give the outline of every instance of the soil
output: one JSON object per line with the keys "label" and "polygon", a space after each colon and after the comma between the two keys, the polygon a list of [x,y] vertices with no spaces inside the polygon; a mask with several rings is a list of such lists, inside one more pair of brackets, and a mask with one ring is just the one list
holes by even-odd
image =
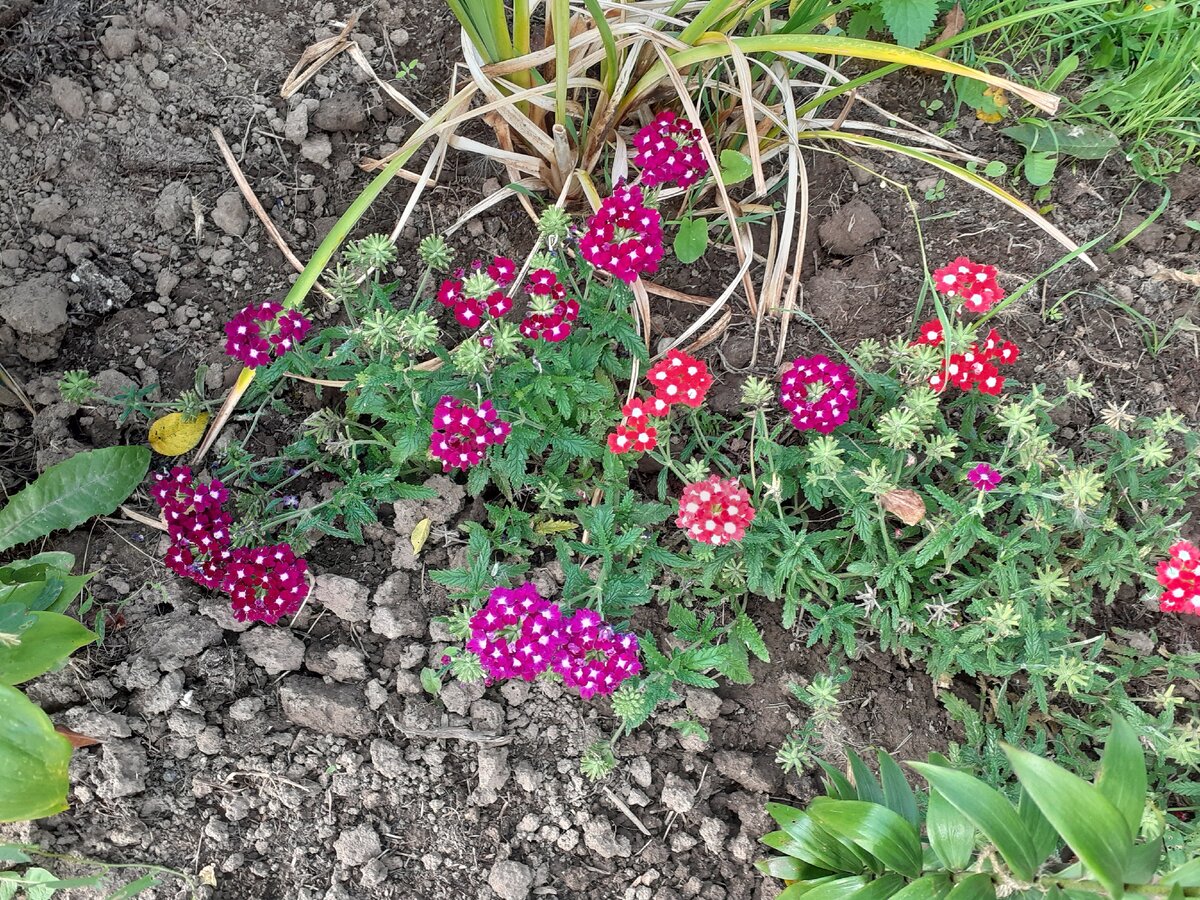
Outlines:
{"label": "soil", "polygon": [[[6,832],[55,852],[119,861],[150,861],[216,877],[201,895],[224,898],[681,898],[774,898],[777,888],[752,871],[766,798],[808,798],[819,788],[813,773],[783,778],[773,754],[802,714],[786,687],[827,670],[827,651],[805,647],[805,625],[784,632],[769,604],[756,610],[775,663],[755,665],[756,684],[692,692],[619,745],[621,766],[599,785],[580,777],[579,754],[613,725],[604,703],[582,703],[550,683],[446,688],[436,701],[421,691],[419,669],[439,659],[450,637],[434,619],[451,605],[426,572],[463,559],[454,524],[471,512],[447,490],[432,546],[411,569],[392,563],[407,534],[377,526],[363,546],[322,542],[309,557],[319,580],[314,600],[289,628],[245,630],[216,599],[159,566],[155,536],[125,519],[104,520],[53,543],[77,554],[105,611],[106,639],[28,690],[57,722],[103,741],[75,754],[70,812]],[[349,3],[221,0],[203,5],[89,0],[22,0],[0,13],[0,156],[5,168],[0,217],[0,361],[34,401],[34,416],[0,386],[0,482],[9,493],[43,467],[81,448],[144,438],[111,414],[62,403],[54,384],[65,369],[88,368],[108,390],[159,385],[151,396],[171,397],[192,386],[197,368],[212,395],[235,374],[221,353],[221,324],[247,302],[282,296],[294,274],[240,198],[211,131],[220,128],[250,183],[297,255],[303,260],[367,181],[356,160],[388,151],[415,127],[344,59],[333,62],[289,102],[277,89],[307,44],[335,33]],[[1005,315],[1001,327],[1024,348],[1017,378],[1052,385],[1081,373],[1096,382],[1095,416],[1109,402],[1146,414],[1174,406],[1194,424],[1200,416],[1197,332],[1172,323],[1200,320],[1197,290],[1153,277],[1194,263],[1200,244],[1200,172],[1192,168],[1171,179],[1167,211],[1119,250],[1106,249],[1144,220],[1163,196],[1115,158],[1064,169],[1055,181],[1047,214],[1077,242],[1107,234],[1092,251],[1099,272],[1076,261],[1050,276]],[[841,344],[896,335],[910,324],[921,275],[921,243],[901,183],[910,188],[930,261],[963,254],[997,263],[1010,289],[1050,267],[1060,248],[1003,206],[948,179],[943,189],[922,165],[904,159],[805,154],[813,197],[800,307]],[[918,759],[960,737],[927,677],[871,650],[855,661],[833,747],[880,748]],[[443,4],[430,0],[377,0],[357,23],[356,39],[380,72],[420,61],[407,92],[429,110],[443,99],[459,37]],[[415,240],[429,227],[443,227],[502,183],[503,174],[472,157],[453,155],[402,241],[395,277],[404,279]],[[527,245],[529,233],[515,204],[487,213],[452,239],[465,257]],[[740,315],[710,352],[726,404],[750,369],[755,323]],[[923,117],[918,101],[941,90],[935,79],[909,76],[877,86],[871,99],[911,118]],[[964,114],[947,135],[983,158],[1017,162],[1013,147]],[[728,259],[712,254],[668,274],[673,288],[705,294],[728,273]],[[362,230],[389,230],[408,194],[400,185],[376,203]],[[826,345],[819,331],[793,318],[783,358]],[[682,331],[695,309],[662,305],[656,315],[661,337]],[[780,327],[768,319],[756,368],[770,369]],[[707,743],[669,727],[687,713],[709,727]],[[1105,294],[1145,317],[1136,322]]]}

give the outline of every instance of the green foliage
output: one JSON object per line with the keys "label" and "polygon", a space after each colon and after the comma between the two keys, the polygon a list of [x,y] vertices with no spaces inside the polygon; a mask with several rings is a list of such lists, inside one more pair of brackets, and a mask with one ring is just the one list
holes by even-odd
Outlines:
{"label": "green foliage", "polygon": [[878,0],[879,12],[889,31],[896,41],[903,46],[916,47],[922,43],[932,27],[939,5],[937,0]]}
{"label": "green foliage", "polygon": [[[782,896],[895,897],[995,898],[1021,890],[1024,897],[1106,897],[1166,895],[1151,882],[1186,885],[1200,883],[1195,861],[1176,868],[1167,861],[1161,840],[1140,830],[1146,797],[1123,791],[1119,809],[1109,796],[1114,784],[1145,785],[1146,771],[1142,749],[1130,725],[1117,716],[1101,760],[1099,778],[1090,783],[1053,762],[1014,747],[1004,746],[1017,778],[1006,790],[1016,801],[933,754],[928,763],[908,763],[929,782],[927,795],[915,795],[890,755],[879,754],[883,790],[858,758],[851,754],[850,780],[827,765],[826,797],[817,797],[804,811],[772,802],[766,809],[782,830],[764,836],[761,841],[779,854],[756,863],[762,873],[791,882]],[[1059,850],[1065,847],[1078,862],[1063,864]],[[916,810],[925,807],[924,826]]]}
{"label": "green foliage", "polygon": [[67,770],[71,755],[71,744],[56,732],[47,715],[16,689],[0,683],[0,765],[4,774],[0,779],[0,822],[22,821],[52,815],[67,808],[66,797],[68,787]]}
{"label": "green foliage", "polygon": [[[78,895],[78,889],[90,889],[89,893],[103,891],[104,900],[129,900],[174,881],[183,882],[187,896],[198,897],[202,885],[215,886],[215,878],[203,873],[199,880],[184,872],[152,864],[111,862],[46,852],[33,845],[0,844],[0,864],[20,867],[20,870],[0,871],[0,900],[50,900],[58,895],[65,898]],[[45,867],[33,863],[37,857],[71,864],[74,870],[91,870],[93,874],[61,878]],[[133,875],[137,870],[145,874]]]}
{"label": "green foliage", "polygon": [[57,530],[76,527],[94,516],[111,513],[143,481],[149,465],[150,451],[140,447],[114,447],[79,453],[49,468],[36,480],[14,496],[0,512],[0,551],[29,542]]}

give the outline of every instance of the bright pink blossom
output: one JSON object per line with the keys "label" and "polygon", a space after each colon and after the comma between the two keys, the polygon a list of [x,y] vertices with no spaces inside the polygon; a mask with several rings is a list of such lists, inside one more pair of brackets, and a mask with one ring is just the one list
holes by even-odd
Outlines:
{"label": "bright pink blossom", "polygon": [[252,369],[270,362],[272,356],[279,357],[290,350],[303,339],[312,326],[311,322],[296,310],[284,310],[279,304],[269,301],[256,305],[250,305],[239,311],[225,326],[226,338],[225,352],[248,368]]}
{"label": "bright pink blossom", "polygon": [[225,565],[230,557],[231,536],[229,530],[233,517],[222,508],[229,493],[220,481],[214,480],[204,484],[195,481],[190,467],[174,467],[168,475],[158,474],[151,495],[160,508],[172,542],[163,561],[171,571],[211,589],[219,588]]}
{"label": "bright pink blossom", "polygon": [[588,221],[586,231],[580,242],[581,255],[592,265],[609,273],[630,284],[643,274],[653,274],[664,255],[661,216],[657,210],[645,205],[643,193],[639,187],[618,183],[613,195],[603,200],[598,210]]}
{"label": "bright pink blossom", "polygon": [[848,366],[834,362],[824,355],[817,354],[812,357],[799,357],[794,360],[790,369],[784,373],[781,382],[781,403],[792,415],[792,425],[801,431],[813,429],[826,435],[848,420],[850,412],[856,408],[858,398],[856,381]]}
{"label": "bright pink blossom", "polygon": [[626,679],[638,673],[641,668],[638,640],[633,633],[619,633],[603,621],[599,614],[589,609],[578,609],[561,630],[561,639],[551,664],[552,670],[561,676],[568,687],[577,688],[585,701],[596,694],[609,695]]}
{"label": "bright pink blossom", "polygon": [[694,184],[710,170],[701,148],[702,132],[686,119],[677,117],[673,111],[664,111],[657,114],[652,122],[639,130],[632,141],[634,150],[632,162],[643,170],[641,180],[648,187],[673,183],[684,189]]}
{"label": "bright pink blossom", "polygon": [[295,615],[310,591],[305,575],[307,567],[306,560],[296,557],[290,545],[280,544],[271,546],[234,549],[225,569],[221,589],[230,595],[234,617],[239,621],[258,621],[274,625],[283,616]]}
{"label": "bright pink blossom", "polygon": [[488,447],[503,443],[511,430],[511,424],[501,419],[490,401],[484,400],[477,409],[451,396],[443,396],[435,408],[433,415],[430,454],[443,463],[443,470],[447,472],[454,468],[466,469],[480,463]]}
{"label": "bright pink blossom", "polygon": [[981,463],[968,472],[967,478],[974,487],[983,492],[989,492],[1000,484],[1003,477],[1001,473],[986,463]]}
{"label": "bright pink blossom", "polygon": [[559,607],[542,598],[532,584],[524,583],[513,590],[497,586],[491,591],[487,604],[472,616],[469,623],[470,636],[465,647],[478,656],[489,679],[498,680],[516,677],[531,681],[549,668],[553,655],[561,641],[560,627],[561,615]]}
{"label": "bright pink blossom", "polygon": [[712,474],[706,479],[686,486],[681,495],[676,525],[685,530],[690,538],[698,542],[717,546],[741,540],[756,514],[747,491],[735,479],[724,479]]}
{"label": "bright pink blossom", "polygon": [[531,311],[522,322],[519,329],[523,336],[532,340],[542,339],[548,342],[562,341],[571,334],[572,324],[578,317],[580,306],[577,300],[567,297],[566,289],[551,269],[539,269],[532,273],[526,288],[532,299]]}

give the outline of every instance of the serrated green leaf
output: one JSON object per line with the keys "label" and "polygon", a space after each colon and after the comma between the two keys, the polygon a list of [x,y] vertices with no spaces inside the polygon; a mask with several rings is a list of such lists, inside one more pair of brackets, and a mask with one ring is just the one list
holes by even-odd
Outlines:
{"label": "serrated green leaf", "polygon": [[912,878],[920,874],[922,866],[922,855],[919,835],[915,827],[897,813],[880,804],[859,800],[828,800],[810,805],[809,814],[830,833],[845,837],[883,863],[886,868]]}
{"label": "serrated green leaf", "polygon": [[1023,788],[1077,856],[1116,900],[1123,897],[1124,871],[1132,845],[1132,834],[1121,812],[1095,787],[1050,761],[1014,747],[1004,745],[1004,750]]}
{"label": "serrated green leaf", "polygon": [[898,43],[905,47],[914,48],[920,45],[928,34],[934,22],[938,7],[937,0],[879,0],[879,6],[882,17],[892,35]]}
{"label": "serrated green leaf", "polygon": [[20,633],[17,644],[0,644],[0,683],[10,685],[20,684],[54,669],[64,661],[76,650],[98,639],[98,635],[70,617],[50,612],[32,612],[33,623]]}
{"label": "serrated green leaf", "polygon": [[1144,753],[1141,744],[1129,723],[1122,716],[1114,716],[1110,733],[1101,758],[1101,764],[1096,780],[1096,787],[1123,815],[1132,835],[1138,835],[1146,802],[1147,776]]}
{"label": "serrated green leaf", "polygon": [[976,829],[972,823],[960,812],[935,788],[930,787],[926,823],[926,831],[932,849],[945,868],[954,871],[961,871],[967,868],[974,854]]}
{"label": "serrated green leaf", "polygon": [[733,632],[758,659],[764,662],[770,662],[770,654],[765,642],[757,627],[748,614],[744,612],[739,613],[733,625]]}
{"label": "serrated green leaf", "polygon": [[68,786],[67,772],[72,748],[68,740],[56,733],[50,719],[18,690],[6,685],[0,685],[0,771],[4,771],[4,778],[0,780],[0,822],[24,821],[52,815],[67,808],[66,797]]}
{"label": "serrated green leaf", "polygon": [[1024,881],[1032,880],[1037,865],[1036,854],[1030,837],[1013,806],[1000,793],[968,774],[954,769],[918,762],[909,762],[910,766],[920,774],[981,832],[997,849],[1016,877]]}
{"label": "serrated green leaf", "polygon": [[141,447],[114,447],[82,452],[48,469],[37,479],[14,496],[0,512],[0,551],[29,542],[57,530],[76,527],[94,516],[109,514],[137,488],[149,468],[150,451]]}
{"label": "serrated green leaf", "polygon": [[696,261],[704,254],[709,242],[709,227],[708,220],[704,217],[689,217],[682,220],[680,224],[673,245],[675,254],[680,263],[689,264]]}

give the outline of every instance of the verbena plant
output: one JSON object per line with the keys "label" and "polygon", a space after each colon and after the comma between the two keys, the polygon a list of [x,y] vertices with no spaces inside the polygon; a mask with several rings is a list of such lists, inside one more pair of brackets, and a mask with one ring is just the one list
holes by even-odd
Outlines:
{"label": "verbena plant", "polygon": [[[70,574],[76,562],[70,552],[52,551],[13,561],[0,568],[0,822],[20,821],[48,816],[66,809],[67,770],[72,748],[69,740],[56,732],[49,718],[15,687],[61,666],[74,651],[96,640],[98,635],[64,613],[83,590],[90,576]],[[137,447],[116,447],[80,453],[50,468],[0,508],[0,553],[45,537],[54,531],[76,527],[94,516],[111,513],[139,486],[149,467],[150,451]]]}
{"label": "verbena plant", "polygon": [[891,755],[879,753],[879,780],[852,752],[846,776],[826,764],[826,796],[813,800],[804,810],[772,802],[766,809],[781,828],[761,840],[779,854],[757,864],[763,872],[788,883],[779,899],[876,898],[982,900],[986,898],[1185,897],[1200,895],[1200,862],[1169,858],[1145,804],[1146,774],[1143,749],[1129,725],[1117,716],[1093,776],[1086,780],[1049,760],[1015,747],[1004,746],[1017,780],[1000,791],[932,754],[927,763],[907,763],[928,782],[928,792],[915,793]]}

